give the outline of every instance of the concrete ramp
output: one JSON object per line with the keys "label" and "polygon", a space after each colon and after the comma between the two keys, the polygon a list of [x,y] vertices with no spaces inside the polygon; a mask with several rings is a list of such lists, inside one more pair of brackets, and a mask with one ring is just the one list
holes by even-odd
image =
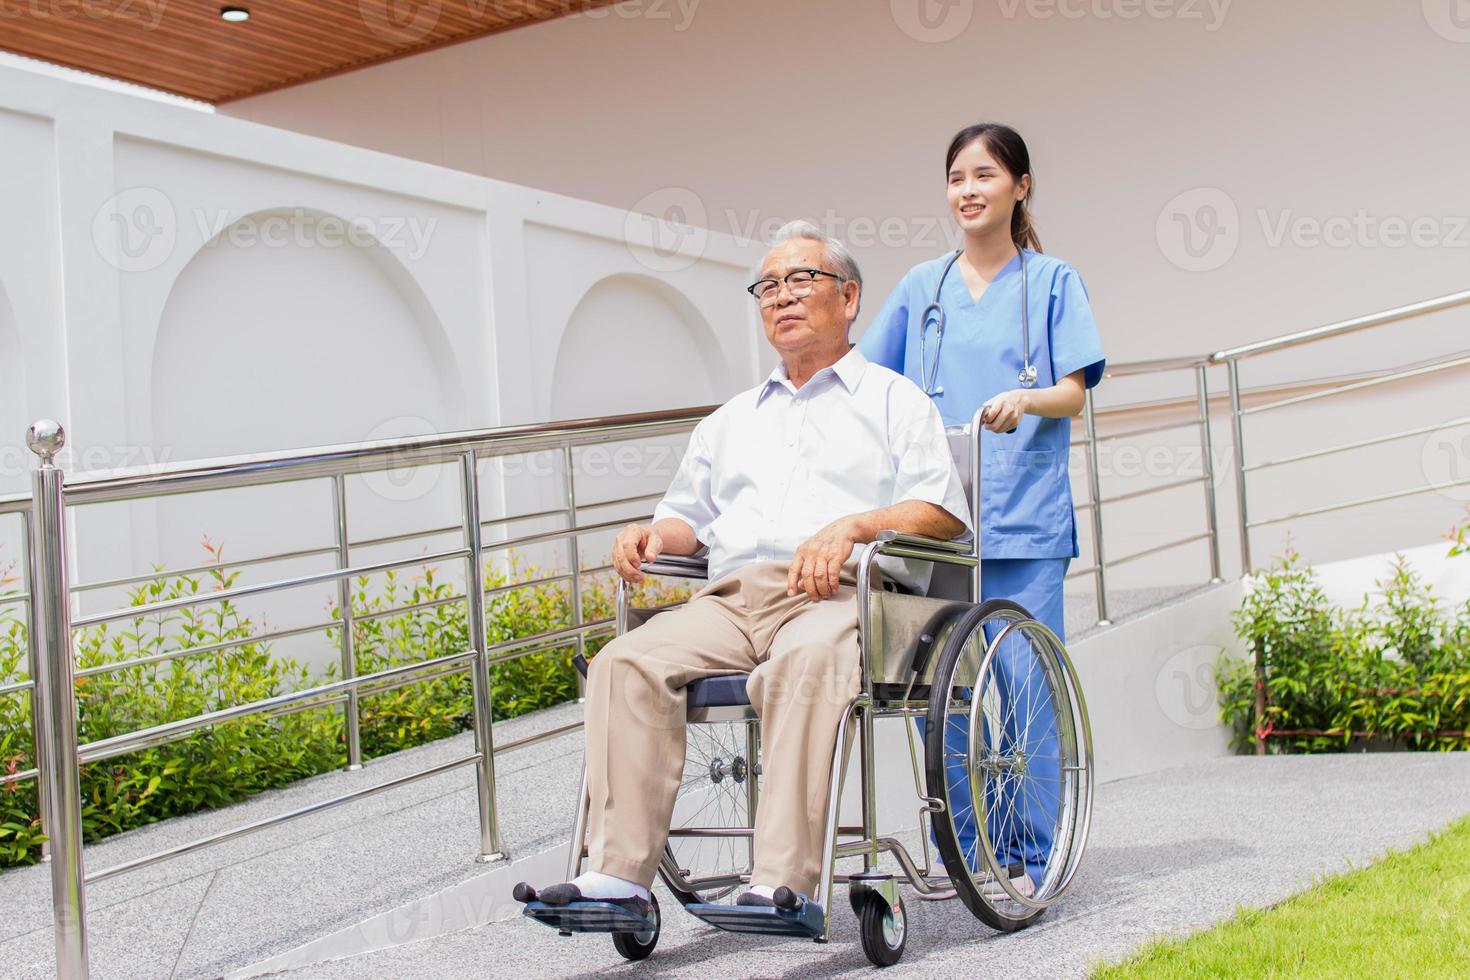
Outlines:
{"label": "concrete ramp", "polygon": [[[497,761],[499,806],[509,863],[474,864],[477,840],[472,770],[461,769],[110,880],[88,889],[93,977],[250,976],[392,949],[504,923],[520,914],[509,893],[516,880],[555,880],[563,868],[583,747],[579,731],[504,754]],[[1233,649],[1227,615],[1239,600],[1238,583],[1162,597],[1156,592],[1115,597],[1114,608],[1137,610],[1104,630],[1073,626],[1070,651],[1082,677],[1095,735],[1099,780],[1116,780],[1224,755],[1227,739],[1216,721],[1209,667],[1220,651]],[[88,867],[102,867],[454,758],[471,750],[468,734],[371,762],[361,772],[324,775],[219,811],[181,818],[116,837],[86,849]],[[8,976],[54,976],[48,870],[34,866],[0,875],[0,954]],[[910,834],[917,825],[917,804],[901,721],[879,726],[880,819],[885,830]],[[508,741],[577,720],[580,706],[567,705],[497,725],[497,741]],[[855,794],[848,794],[845,819],[857,817]]]}

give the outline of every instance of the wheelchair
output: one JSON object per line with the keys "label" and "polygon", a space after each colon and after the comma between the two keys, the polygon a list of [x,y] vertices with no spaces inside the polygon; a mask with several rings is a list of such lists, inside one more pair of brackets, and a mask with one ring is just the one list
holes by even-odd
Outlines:
{"label": "wheelchair", "polygon": [[[888,531],[862,549],[856,574],[862,685],[841,719],[830,769],[820,879],[810,898],[777,888],[774,908],[723,903],[750,881],[762,769],[759,722],[745,695],[746,674],[699,679],[686,688],[688,732],[685,768],[658,877],[686,911],[722,930],[829,940],[834,888],[846,884],[864,952],[877,967],[897,963],[905,948],[909,910],[899,889],[906,883],[921,900],[957,899],[990,928],[1007,933],[1030,925],[1064,894],[1078,869],[1088,836],[1093,793],[1091,737],[1086,706],[1073,666],[1060,640],[1017,603],[1001,599],[980,603],[979,540],[963,544]],[[918,861],[897,837],[878,828],[875,724],[884,718],[902,718],[917,805]],[[650,917],[569,918],[554,907],[527,907],[524,914],[569,934],[575,931],[609,932],[620,955],[632,961],[647,958],[658,944],[661,915],[655,895]],[[949,439],[979,528],[979,420]],[[927,592],[915,595],[883,581],[875,562],[882,555],[930,563],[933,571]],[[861,818],[855,825],[840,823],[840,806],[853,742],[858,747]],[[587,786],[584,772],[569,853],[567,881],[580,874],[586,853]],[[642,566],[644,574],[701,579],[707,574],[703,559],[663,556]],[[626,584],[619,579],[616,627],[619,635],[673,606],[631,609]],[[859,862],[861,866],[838,871],[838,862]],[[930,852],[931,834],[943,864]]]}

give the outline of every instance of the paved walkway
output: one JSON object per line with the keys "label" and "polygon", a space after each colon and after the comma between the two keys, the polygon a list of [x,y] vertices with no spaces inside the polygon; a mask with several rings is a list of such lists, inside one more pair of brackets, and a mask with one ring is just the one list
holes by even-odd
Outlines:
{"label": "paved walkway", "polygon": [[[1386,850],[1419,842],[1431,831],[1470,813],[1470,752],[1226,759],[1103,785],[1098,791],[1093,836],[1084,866],[1066,902],[1025,932],[1001,936],[980,925],[957,903],[911,903],[910,938],[904,960],[891,973],[916,976],[1083,976],[1096,961],[1120,959],[1156,934],[1187,934],[1228,916],[1240,905],[1269,905],[1311,884],[1318,876],[1371,862]],[[562,938],[547,928],[516,919],[286,973],[291,980],[370,977],[569,977],[599,974],[681,977],[822,977],[868,968],[856,936],[855,920],[844,907],[834,918],[834,940],[828,945],[722,934],[685,915],[663,895],[667,919],[658,951],[644,965],[625,965],[604,936]]]}
{"label": "paved walkway", "polygon": [[[466,767],[98,883],[87,889],[93,979],[216,976],[284,952],[425,895],[485,873],[490,866],[477,864],[478,828],[473,769]],[[469,732],[371,762],[358,772],[338,771],[268,792],[228,808],[178,818],[113,837],[85,849],[87,868],[96,870],[461,757],[474,751]],[[530,745],[496,757],[502,835],[518,856],[552,848],[570,835],[571,804],[549,808],[544,801],[575,799],[582,747],[580,732]],[[55,977],[49,866],[33,866],[0,873],[0,977]],[[569,704],[496,725],[496,740],[503,742],[580,719],[581,705]]]}

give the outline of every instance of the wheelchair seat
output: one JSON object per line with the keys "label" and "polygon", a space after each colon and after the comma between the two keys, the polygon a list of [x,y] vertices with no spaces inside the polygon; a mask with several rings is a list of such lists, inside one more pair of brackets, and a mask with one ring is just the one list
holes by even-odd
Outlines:
{"label": "wheelchair seat", "polygon": [[714,676],[695,680],[686,687],[689,708],[741,706],[750,704],[746,689],[748,674],[731,674]]}
{"label": "wheelchair seat", "polygon": [[[746,690],[748,675],[739,673],[697,679],[686,686],[687,706],[690,710],[702,708],[750,706]],[[583,655],[577,654],[572,659],[577,670],[585,679],[588,669],[588,662]]]}

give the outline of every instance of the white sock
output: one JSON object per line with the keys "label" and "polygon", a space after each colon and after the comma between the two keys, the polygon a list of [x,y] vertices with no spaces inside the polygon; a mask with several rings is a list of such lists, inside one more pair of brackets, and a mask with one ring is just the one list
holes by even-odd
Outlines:
{"label": "white sock", "polygon": [[767,899],[773,899],[774,895],[775,887],[766,885],[753,885],[747,890],[751,893]]}
{"label": "white sock", "polygon": [[589,871],[578,876],[571,883],[577,886],[584,898],[592,900],[604,900],[637,897],[646,901],[650,899],[650,892],[647,888],[618,877],[598,872]]}

